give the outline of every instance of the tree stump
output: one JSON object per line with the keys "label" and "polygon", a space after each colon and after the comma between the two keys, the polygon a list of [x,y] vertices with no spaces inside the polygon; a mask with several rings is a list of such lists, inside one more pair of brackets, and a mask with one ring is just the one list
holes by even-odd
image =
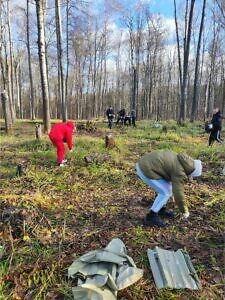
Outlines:
{"label": "tree stump", "polygon": [[111,149],[115,148],[116,146],[116,144],[113,136],[111,135],[113,134],[109,134],[105,136],[105,147]]}
{"label": "tree stump", "polygon": [[166,125],[163,125],[162,130],[162,132],[166,134],[168,130]]}
{"label": "tree stump", "polygon": [[2,106],[3,108],[3,113],[5,121],[5,125],[6,133],[9,135],[13,135],[13,123],[12,116],[10,110],[10,105],[7,93],[5,90],[1,93]]}
{"label": "tree stump", "polygon": [[36,123],[35,127],[36,139],[40,140],[42,136],[42,131],[41,124],[37,123]]}
{"label": "tree stump", "polygon": [[17,165],[17,170],[16,174],[17,176],[21,176],[26,175],[27,171],[27,161],[23,161]]}

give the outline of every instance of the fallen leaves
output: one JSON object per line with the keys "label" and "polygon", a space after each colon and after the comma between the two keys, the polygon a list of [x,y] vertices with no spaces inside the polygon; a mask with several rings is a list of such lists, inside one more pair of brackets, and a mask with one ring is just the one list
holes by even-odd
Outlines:
{"label": "fallen leaves", "polygon": [[[135,261],[145,270],[145,277],[138,284],[118,294],[120,299],[144,300],[161,299],[221,299],[223,288],[220,284],[223,249],[223,233],[222,226],[224,219],[222,214],[225,203],[224,178],[216,176],[214,170],[219,165],[210,159],[211,153],[206,153],[204,142],[198,137],[198,145],[202,146],[201,154],[205,162],[203,179],[186,183],[185,188],[186,198],[190,205],[190,218],[187,222],[178,217],[173,221],[168,221],[169,225],[166,229],[151,228],[143,226],[143,219],[155,197],[155,193],[139,180],[136,175],[134,166],[138,157],[145,152],[160,146],[165,147],[166,143],[172,147],[180,146],[184,149],[189,149],[185,143],[195,141],[195,137],[186,137],[176,142],[177,136],[168,134],[156,141],[146,128],[139,131],[123,131],[123,136],[118,134],[118,144],[121,150],[121,154],[110,152],[110,159],[102,163],[97,163],[98,156],[108,154],[103,152],[103,140],[98,137],[105,134],[99,130],[89,138],[85,132],[85,138],[80,133],[77,137],[78,143],[67,167],[63,171],[54,166],[54,160],[43,161],[43,157],[47,157],[48,142],[37,144],[35,150],[27,137],[27,141],[11,145],[7,142],[5,149],[9,158],[13,158],[15,163],[22,158],[19,150],[26,150],[31,160],[30,173],[20,178],[5,177],[0,189],[0,241],[4,248],[0,264],[3,279],[0,284],[4,294],[11,299],[33,300],[38,295],[39,299],[67,299],[72,295],[68,285],[65,270],[75,258],[90,250],[103,247],[114,237],[121,237]],[[203,286],[201,295],[184,291],[157,291],[153,282],[146,257],[146,249],[156,246],[176,250],[180,248],[187,250],[198,270]],[[90,157],[94,150],[98,155],[86,166],[84,162],[84,156]],[[224,151],[217,148],[213,160],[217,156],[221,161],[224,157]],[[167,205],[172,209],[175,205],[171,200]],[[140,133],[143,137],[140,141]]]}

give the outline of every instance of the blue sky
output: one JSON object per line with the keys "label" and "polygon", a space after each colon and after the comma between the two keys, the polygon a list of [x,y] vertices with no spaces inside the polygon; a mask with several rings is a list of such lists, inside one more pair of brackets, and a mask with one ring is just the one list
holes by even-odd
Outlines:
{"label": "blue sky", "polygon": [[159,13],[164,16],[168,18],[169,18],[173,17],[174,13],[174,7],[173,0],[153,0],[148,2],[150,2],[151,11],[154,13]]}
{"label": "blue sky", "polygon": [[[132,6],[138,3],[138,2],[147,3],[149,4],[153,13],[159,13],[165,16],[166,17],[172,17],[173,15],[173,10],[174,12],[173,6],[174,0],[116,0],[119,2],[124,4],[124,6],[128,6],[126,7]],[[26,1],[24,0],[11,0],[11,6],[18,5],[23,6],[22,4],[26,5]],[[101,6],[104,1],[105,0],[90,0],[86,2],[91,2],[95,3],[96,7],[99,6]],[[177,0],[178,5],[185,1],[179,0]],[[109,1],[110,3],[110,0],[106,0]]]}
{"label": "blue sky", "polygon": [[[116,3],[120,4],[126,8],[134,9],[136,5],[140,4],[140,3],[149,5],[151,12],[156,14],[160,13],[162,15],[167,18],[169,18],[173,17],[174,11],[174,0],[116,0],[111,2],[110,0],[93,0],[94,5],[96,9],[101,8],[103,7],[103,3],[109,3],[113,6],[117,6]],[[177,0],[177,4],[179,7],[179,4],[184,2],[181,0]]]}

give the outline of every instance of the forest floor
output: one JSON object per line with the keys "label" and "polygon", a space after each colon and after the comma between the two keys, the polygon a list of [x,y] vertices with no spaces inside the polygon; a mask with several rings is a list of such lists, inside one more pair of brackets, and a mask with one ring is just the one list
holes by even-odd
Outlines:
{"label": "forest floor", "polygon": [[[119,149],[107,150],[104,144],[105,134],[109,132],[105,123],[97,123],[97,132],[91,133],[79,130],[74,138],[75,146],[73,153],[67,153],[68,166],[62,168],[56,167],[56,151],[46,135],[39,141],[35,140],[35,123],[18,121],[15,126],[15,137],[1,135],[0,170],[0,300],[11,299],[73,299],[70,281],[67,277],[68,268],[74,259],[91,250],[105,247],[112,238],[118,237],[125,243],[128,253],[134,260],[137,266],[144,270],[144,277],[130,287],[119,292],[118,299],[128,300],[173,299],[224,299],[224,270],[225,260],[224,245],[225,199],[224,177],[220,174],[225,162],[225,146],[216,144],[211,147],[207,147],[207,137],[201,124],[188,124],[183,127],[177,127],[174,122],[167,122],[168,132],[163,134],[161,128],[152,128],[152,122],[137,122],[137,128],[112,128]],[[136,177],[135,164],[141,155],[155,149],[171,149],[178,152],[184,152],[203,161],[203,177],[186,183],[185,188],[186,199],[190,207],[190,220],[182,221],[176,208],[177,218],[169,223],[168,227],[160,229],[143,226],[143,219],[156,194]],[[202,291],[178,290],[157,290],[150,269],[146,251],[156,246],[172,250],[185,249],[191,258],[202,284]],[[87,165],[83,158],[94,153],[108,156],[104,163],[94,162]],[[27,165],[27,173],[23,176],[16,176],[17,165],[24,160]],[[170,202],[168,206],[172,208],[174,204]]]}

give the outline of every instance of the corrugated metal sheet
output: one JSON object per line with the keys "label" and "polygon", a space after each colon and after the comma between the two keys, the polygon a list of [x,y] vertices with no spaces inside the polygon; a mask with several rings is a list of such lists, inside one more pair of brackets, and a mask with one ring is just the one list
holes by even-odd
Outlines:
{"label": "corrugated metal sheet", "polygon": [[201,284],[188,254],[180,249],[175,252],[162,249],[156,246],[154,250],[147,249],[147,253],[148,257],[152,271],[155,282],[158,289],[165,288],[181,289],[184,288],[195,290],[201,289]]}

